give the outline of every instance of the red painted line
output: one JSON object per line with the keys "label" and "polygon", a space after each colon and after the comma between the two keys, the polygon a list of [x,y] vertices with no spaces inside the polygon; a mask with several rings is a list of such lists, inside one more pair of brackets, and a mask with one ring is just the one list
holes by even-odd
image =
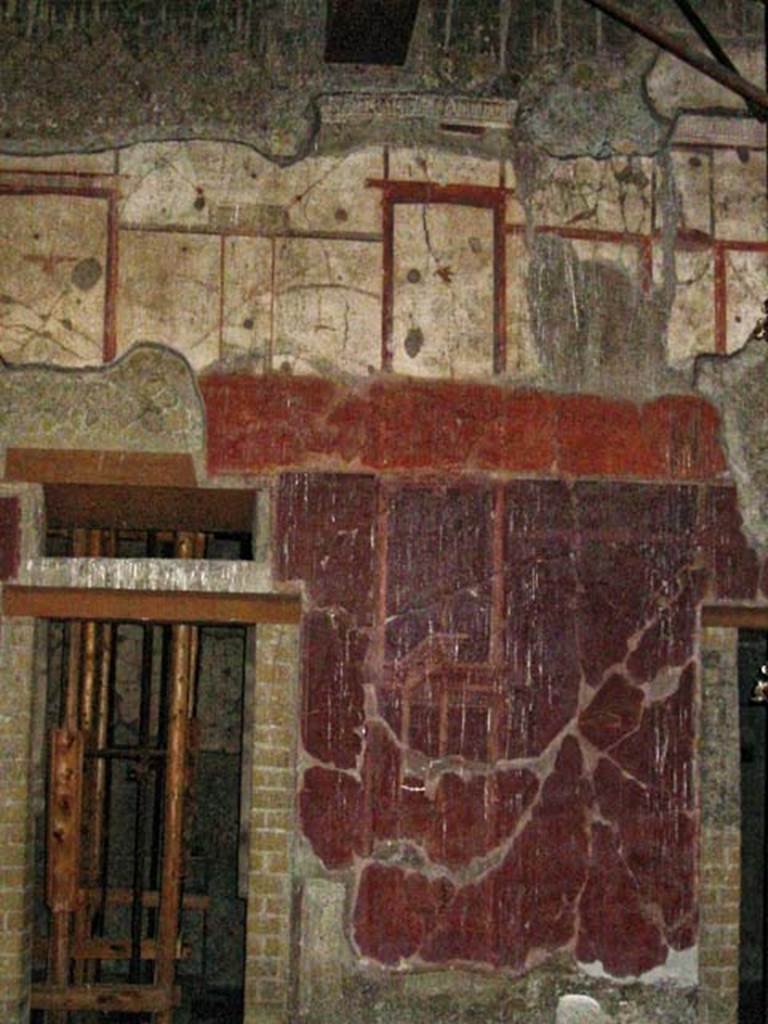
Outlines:
{"label": "red painted line", "polygon": [[384,145],[383,150],[383,166],[382,173],[385,180],[389,180],[390,166],[390,157],[389,146]]}
{"label": "red painted line", "polygon": [[507,191],[494,187],[464,184],[456,185],[442,185],[427,181],[423,182],[405,181],[386,179],[368,179],[366,183],[368,187],[376,187],[382,189],[385,197],[396,203],[409,204],[422,204],[437,203],[492,208],[503,205]]}
{"label": "red painted line", "polygon": [[717,245],[721,247],[726,251],[752,252],[759,253],[764,253],[768,252],[768,242],[740,240],[718,240]]}
{"label": "red painted line", "polygon": [[68,186],[58,187],[51,185],[24,185],[0,184],[0,195],[37,195],[66,196],[109,200],[115,194],[113,189],[77,186]]}
{"label": "red painted line", "polygon": [[382,369],[387,372],[392,370],[394,352],[393,347],[394,278],[394,206],[389,197],[386,193],[382,198],[382,229],[383,235],[382,258]]}
{"label": "red painted line", "polygon": [[[535,233],[556,235],[567,239],[625,244],[643,245],[649,241],[661,242],[663,233],[657,231],[650,234],[642,234],[591,228],[578,228],[566,226],[551,225],[535,227]],[[697,231],[682,231],[677,234],[675,242],[676,247],[685,250],[701,251],[712,247],[715,243],[715,239],[708,235]],[[759,251],[762,245],[768,250],[768,243],[726,242],[726,246]],[[522,224],[509,224],[505,227],[508,234],[521,235],[525,233],[527,227]]]}
{"label": "red painted line", "polygon": [[107,218],[107,247],[105,273],[105,296],[103,350],[103,362],[108,363],[115,359],[117,352],[117,328],[116,324],[118,287],[119,222],[116,192],[112,191],[108,195]]}
{"label": "red painted line", "polygon": [[725,248],[718,242],[714,249],[714,301],[715,323],[715,353],[725,354],[727,350],[727,293]]}
{"label": "red painted line", "polygon": [[0,175],[58,178],[71,178],[88,180],[93,179],[113,178],[117,176],[117,172],[113,171],[90,172],[82,171],[50,170],[43,170],[25,167],[21,167],[13,169],[0,168]]}
{"label": "red painted line", "polygon": [[650,292],[653,281],[653,247],[651,239],[648,238],[639,243],[640,257],[641,281],[641,287],[644,292]]}
{"label": "red painted line", "polygon": [[495,374],[501,374],[505,372],[507,364],[507,321],[506,288],[507,279],[506,254],[505,206],[496,204],[493,209],[493,277],[494,299],[494,338],[493,369]]}

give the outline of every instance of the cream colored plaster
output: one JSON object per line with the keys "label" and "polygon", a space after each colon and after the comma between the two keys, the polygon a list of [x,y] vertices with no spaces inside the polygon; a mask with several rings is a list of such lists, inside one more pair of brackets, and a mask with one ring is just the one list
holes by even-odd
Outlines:
{"label": "cream colored plaster", "polygon": [[398,372],[411,375],[438,377],[470,377],[491,375],[493,367],[493,218],[491,210],[442,204],[396,206],[395,213],[393,352],[393,367]]}
{"label": "cream colored plaster", "polygon": [[514,378],[531,376],[540,368],[537,356],[527,289],[530,261],[528,248],[523,236],[509,234],[507,238],[507,283],[506,298],[507,320],[507,375]]}
{"label": "cream colored plaster", "polygon": [[226,360],[246,356],[256,370],[264,369],[270,352],[272,327],[272,300],[273,244],[272,239],[232,237],[225,240],[222,357]]}
{"label": "cream colored plaster", "polygon": [[727,347],[729,352],[735,351],[745,344],[763,313],[763,304],[768,296],[768,254],[761,252],[729,251],[726,256],[727,280],[726,303]]}
{"label": "cream colored plaster", "polygon": [[103,350],[107,205],[103,200],[66,196],[0,194],[0,355],[12,362],[49,362],[72,366],[101,362]]}
{"label": "cream colored plaster", "polygon": [[367,179],[383,177],[383,154],[380,147],[371,147],[345,156],[309,158],[282,169],[243,145],[207,142],[142,144],[127,149],[120,158],[124,197],[120,207],[122,223],[134,226],[180,226],[212,230],[225,229],[244,234],[281,234],[290,229],[302,232],[377,232],[381,231],[380,192],[367,186]]}
{"label": "cream colored plaster", "polygon": [[[696,231],[708,235],[713,235],[713,186],[712,153],[707,151],[673,150],[670,156],[680,208],[680,218],[679,227],[685,231]],[[655,178],[657,201],[655,205],[655,227],[660,231],[663,227],[662,205],[658,200],[659,174],[656,168]]]}
{"label": "cream colored plaster", "polygon": [[[678,250],[675,255],[677,287],[668,325],[667,340],[668,361],[672,366],[688,365],[696,355],[702,352],[713,352],[715,347],[714,320],[714,264],[712,250],[694,252]],[[659,247],[654,248],[654,279],[660,282],[662,270],[662,255]]]}
{"label": "cream colored plaster", "polygon": [[120,204],[121,223],[142,226],[178,226],[203,228],[216,218],[216,206],[255,202],[260,179],[274,166],[247,146],[203,141],[143,144],[129,147],[118,155],[123,198]]}
{"label": "cream colored plaster", "polygon": [[714,155],[715,213],[715,234],[718,239],[733,239],[765,242],[767,224],[766,217],[766,158],[764,152],[743,149],[737,150],[717,150]]}
{"label": "cream colored plaster", "polygon": [[149,340],[165,344],[183,353],[197,371],[219,358],[219,329],[221,242],[219,238],[196,235],[153,232],[125,231],[120,234],[120,270],[118,312],[118,353],[123,352],[137,342]]}
{"label": "cream colored plaster", "polygon": [[532,209],[534,221],[537,225],[598,229],[647,235],[651,226],[653,164],[650,159],[635,157],[622,158],[600,161],[584,158],[569,161],[549,159],[542,163],[533,197]]}
{"label": "cream colored plaster", "polygon": [[383,153],[380,147],[373,147],[344,156],[310,158],[284,169],[272,167],[265,192],[266,201],[284,207],[288,212],[289,224],[292,229],[303,232],[343,233],[360,232],[377,234],[381,232],[381,194],[378,188],[368,186],[366,181],[383,177]]}
{"label": "cream colored plaster", "polygon": [[393,179],[416,181],[428,181],[443,185],[448,184],[467,184],[498,187],[500,183],[500,161],[478,158],[457,153],[434,150],[416,150],[396,147],[389,152],[389,176]]}
{"label": "cream colored plaster", "polygon": [[[744,101],[739,96],[683,62],[673,55],[660,51],[646,82],[648,95],[656,110],[665,117],[673,117],[681,110],[744,110]],[[765,80],[765,69],[762,50],[735,44],[729,41],[726,47],[729,56],[744,77],[757,86],[762,86]]]}
{"label": "cream colored plaster", "polygon": [[294,238],[279,241],[277,247],[273,367],[301,373],[329,374],[338,371],[362,375],[378,371],[381,365],[381,247],[376,243]]}

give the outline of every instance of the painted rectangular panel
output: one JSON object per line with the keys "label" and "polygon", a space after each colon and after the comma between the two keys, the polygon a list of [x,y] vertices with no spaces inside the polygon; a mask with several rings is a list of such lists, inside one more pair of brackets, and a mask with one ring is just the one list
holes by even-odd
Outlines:
{"label": "painted rectangular panel", "polygon": [[271,239],[264,238],[230,237],[224,241],[222,322],[222,358],[229,362],[247,363],[249,368],[259,371],[267,366],[271,351],[272,315],[273,244]]}
{"label": "painted rectangular panel", "polygon": [[396,372],[416,376],[439,377],[473,377],[491,375],[493,371],[494,333],[493,307],[494,285],[493,250],[493,212],[488,209],[442,204],[397,205],[394,209],[394,272],[393,367]]}
{"label": "painted rectangular panel", "polygon": [[329,375],[339,371],[365,376],[381,369],[381,247],[375,243],[342,240],[293,238],[279,240],[276,257],[273,367],[298,373]]}
{"label": "painted rectangular panel", "polygon": [[122,353],[138,342],[151,341],[171,346],[185,355],[196,371],[219,359],[221,242],[218,238],[200,235],[136,231],[122,231],[120,237],[120,283],[118,305],[118,352]]}
{"label": "painted rectangular panel", "polygon": [[107,254],[107,201],[79,196],[44,194],[26,195],[9,192],[0,194],[0,356],[13,363],[46,362],[72,366],[102,362],[105,307],[105,269]]}

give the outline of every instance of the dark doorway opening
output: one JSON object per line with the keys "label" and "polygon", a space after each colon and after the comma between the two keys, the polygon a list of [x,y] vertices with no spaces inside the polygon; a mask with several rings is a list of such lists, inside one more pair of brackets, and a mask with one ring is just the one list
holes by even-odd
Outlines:
{"label": "dark doorway opening", "polygon": [[[253,645],[253,626],[223,622],[175,624],[161,620],[105,620],[49,619],[40,633],[39,700],[45,719],[41,732],[41,777],[49,780],[37,803],[35,954],[33,982],[33,1021],[82,1024],[105,1020],[105,1010],[87,1009],[90,986],[114,1001],[108,1019],[181,1024],[242,1021],[245,956],[246,894],[242,886],[243,831],[240,825],[245,687]],[[189,558],[235,561],[251,557],[250,535],[235,533],[180,534],[169,531],[55,530],[49,533],[47,553],[55,557],[106,555],[113,558]],[[171,855],[179,882],[174,900],[179,914],[169,943],[163,938],[167,864]],[[182,808],[177,840],[173,840],[168,795],[173,790]],[[165,992],[173,992],[172,1004],[160,1011],[151,1010]],[[60,781],[64,772],[72,779],[69,788]],[[65,805],[72,798],[76,814]]]}
{"label": "dark doorway opening", "polygon": [[768,633],[758,630],[739,630],[738,655],[741,815],[741,887],[739,965],[739,1024],[764,1024],[768,1005],[768,979],[766,975],[766,868],[766,831],[767,767],[768,705],[754,702],[752,698],[755,681],[760,677],[761,667],[768,662]]}

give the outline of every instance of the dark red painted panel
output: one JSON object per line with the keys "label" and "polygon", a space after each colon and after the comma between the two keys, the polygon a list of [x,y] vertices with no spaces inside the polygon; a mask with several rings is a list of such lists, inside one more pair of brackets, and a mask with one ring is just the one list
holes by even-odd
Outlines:
{"label": "dark red painted panel", "polygon": [[416,872],[371,863],[363,870],[355,903],[354,924],[355,939],[362,954],[374,957],[384,964],[393,965],[412,956],[421,946],[434,928],[440,913],[452,896],[452,886],[445,880],[430,881]]}
{"label": "dark red painted panel", "polygon": [[341,768],[353,768],[362,747],[361,733],[364,719],[363,664],[369,641],[367,636],[351,628],[346,615],[312,611],[304,617],[302,636],[302,673],[303,679],[302,738],[306,751],[317,759]]}
{"label": "dark red painted panel", "polygon": [[351,775],[338,771],[321,767],[311,767],[304,774],[302,788],[299,795],[299,807],[302,830],[327,868],[336,869],[350,865],[355,852],[362,852],[364,843],[363,810],[363,794],[361,784]]}
{"label": "dark red painted panel", "polygon": [[18,572],[20,553],[20,509],[18,497],[1,497],[0,502],[0,580],[7,580],[15,578]]}
{"label": "dark red painted panel", "polygon": [[488,487],[467,487],[451,488],[404,487],[391,497],[388,512],[387,570],[387,655],[389,659],[420,658],[427,664],[444,655],[434,649],[433,640],[440,638],[440,650],[453,661],[475,661],[487,658],[489,640],[491,560],[491,494]]}
{"label": "dark red painted panel", "polygon": [[[326,762],[361,769],[361,777],[315,766],[305,774],[300,806],[305,834],[327,867],[355,867],[359,882],[350,920],[360,951],[383,965],[477,963],[521,971],[547,953],[572,952],[622,978],[662,965],[670,949],[685,949],[695,941],[694,672],[692,651],[697,609],[718,570],[726,574],[721,593],[745,593],[757,580],[731,487],[613,481],[518,480],[505,483],[500,497],[489,482],[401,484],[390,478],[385,506],[386,552],[374,552],[372,575],[387,586],[363,630],[346,610],[360,585],[343,560],[336,582],[325,582],[326,564],[298,539],[287,544],[295,574],[307,573],[310,594],[332,593],[335,610],[309,615],[306,637],[304,741],[309,751]],[[305,491],[317,508],[346,481],[338,475]],[[659,406],[653,414],[668,425],[690,409]],[[529,756],[525,769],[499,759]],[[364,708],[358,703],[363,679],[370,687]],[[280,494],[294,493],[297,477]]]}
{"label": "dark red painted panel", "polygon": [[212,375],[200,380],[207,416],[208,469],[213,474],[245,474],[293,468],[452,472],[463,470],[504,470],[512,472],[671,480],[713,480],[725,475],[725,465],[717,438],[717,414],[706,401],[689,395],[665,398],[639,406],[594,396],[562,395],[507,389],[496,385],[463,381],[427,381],[380,377],[352,388],[326,379],[275,374],[258,376]]}
{"label": "dark red painted panel", "polygon": [[326,474],[283,474],[278,483],[275,547],[278,577],[285,580],[302,580],[306,582],[308,595],[314,605],[324,608],[343,608],[359,623],[370,623],[372,618],[375,578],[374,549],[374,531],[378,483],[373,476]]}
{"label": "dark red painted panel", "polygon": [[609,677],[597,691],[587,707],[580,714],[578,720],[579,731],[598,749],[607,750],[630,734],[639,724],[643,699],[643,692],[632,685],[622,676],[615,674]]}
{"label": "dark red painted panel", "polygon": [[615,832],[605,825],[595,824],[592,828],[591,855],[588,881],[580,901],[579,931],[576,952],[579,960],[586,963],[600,962],[608,973],[618,977],[637,976],[657,966],[666,959],[667,949],[652,906],[644,906],[637,883],[622,857]]}

